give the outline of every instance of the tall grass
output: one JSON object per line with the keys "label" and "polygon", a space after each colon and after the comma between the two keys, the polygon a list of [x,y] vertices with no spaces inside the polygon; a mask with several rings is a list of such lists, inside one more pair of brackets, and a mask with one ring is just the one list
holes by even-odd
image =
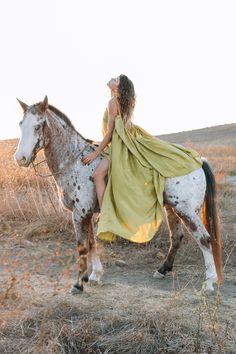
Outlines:
{"label": "tall grass", "polygon": [[[18,141],[16,140],[9,140],[4,142],[0,142],[0,195],[1,199],[0,206],[0,214],[1,218],[18,218],[27,221],[31,221],[35,219],[60,219],[66,216],[67,214],[58,201],[56,184],[53,177],[44,178],[36,176],[33,168],[21,168],[16,165],[13,156],[17,146]],[[200,145],[194,144],[189,141],[186,145],[195,149],[203,156],[207,157],[214,170],[218,182],[228,175],[236,175],[236,147],[232,146],[224,146]],[[50,174],[45,163],[38,166],[38,170],[44,175]],[[40,153],[36,160],[41,162],[44,158],[43,153]]]}
{"label": "tall grass", "polygon": [[[19,167],[14,160],[14,154],[17,144],[17,140],[11,140],[3,144],[0,141],[0,149],[1,153],[0,162],[0,196],[1,200],[0,205],[0,217],[5,223],[14,220],[20,220],[29,223],[36,220],[51,222],[60,223],[66,220],[68,221],[69,213],[65,211],[58,199],[57,188],[53,177],[47,177],[43,178],[35,175],[35,171],[32,167],[24,168]],[[38,170],[44,175],[50,174],[46,163],[38,165]],[[43,152],[40,152],[37,161],[41,161],[44,160]]]}

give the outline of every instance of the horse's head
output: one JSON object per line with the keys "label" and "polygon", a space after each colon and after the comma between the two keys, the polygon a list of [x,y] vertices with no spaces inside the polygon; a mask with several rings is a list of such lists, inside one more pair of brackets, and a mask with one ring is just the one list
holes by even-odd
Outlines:
{"label": "horse's head", "polygon": [[48,100],[46,95],[44,101],[30,106],[18,100],[23,110],[24,114],[23,119],[20,123],[21,132],[21,136],[16,153],[15,154],[15,159],[18,165],[26,167],[34,160],[39,150],[41,150],[44,146],[44,136],[43,132],[45,123],[47,118],[46,115],[46,111],[48,107]]}

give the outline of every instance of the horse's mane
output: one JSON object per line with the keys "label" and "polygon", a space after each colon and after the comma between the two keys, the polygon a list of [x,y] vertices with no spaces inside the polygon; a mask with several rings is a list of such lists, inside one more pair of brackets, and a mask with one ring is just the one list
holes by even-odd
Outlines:
{"label": "horse's mane", "polygon": [[50,104],[49,103],[48,108],[60,118],[69,126],[74,130],[76,131],[76,130],[70,119],[62,112],[54,106]]}
{"label": "horse's mane", "polygon": [[66,115],[54,106],[50,104],[49,103],[48,108],[60,118],[70,127],[85,140],[89,143],[91,143],[92,145],[93,141],[91,140],[86,138],[79,133],[75,128],[71,121],[67,116],[68,115]]}

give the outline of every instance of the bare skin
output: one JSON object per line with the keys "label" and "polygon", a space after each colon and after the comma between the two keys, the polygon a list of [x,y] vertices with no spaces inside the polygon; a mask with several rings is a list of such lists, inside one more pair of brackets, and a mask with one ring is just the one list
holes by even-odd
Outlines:
{"label": "bare skin", "polygon": [[[111,91],[111,98],[108,104],[108,119],[107,132],[103,139],[99,145],[93,153],[91,153],[84,157],[83,162],[84,164],[88,164],[95,160],[98,156],[112,140],[112,136],[115,125],[115,119],[118,113],[118,105],[116,97],[118,96],[118,88],[120,80],[118,76],[117,78],[113,78],[109,81],[107,85]],[[106,186],[105,182],[105,178],[108,172],[110,161],[105,157],[99,164],[95,170],[93,174],[93,178],[95,183],[97,196],[100,208],[101,208],[104,194]]]}

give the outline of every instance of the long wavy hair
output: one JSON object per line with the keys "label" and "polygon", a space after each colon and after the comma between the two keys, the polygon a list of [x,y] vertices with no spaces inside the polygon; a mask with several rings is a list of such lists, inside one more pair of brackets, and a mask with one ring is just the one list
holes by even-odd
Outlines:
{"label": "long wavy hair", "polygon": [[120,111],[123,121],[126,127],[131,121],[133,112],[135,107],[136,99],[135,91],[134,86],[131,80],[125,75],[121,74],[120,77],[120,82],[118,87],[118,91],[119,93],[118,98],[117,98],[119,103]]}

